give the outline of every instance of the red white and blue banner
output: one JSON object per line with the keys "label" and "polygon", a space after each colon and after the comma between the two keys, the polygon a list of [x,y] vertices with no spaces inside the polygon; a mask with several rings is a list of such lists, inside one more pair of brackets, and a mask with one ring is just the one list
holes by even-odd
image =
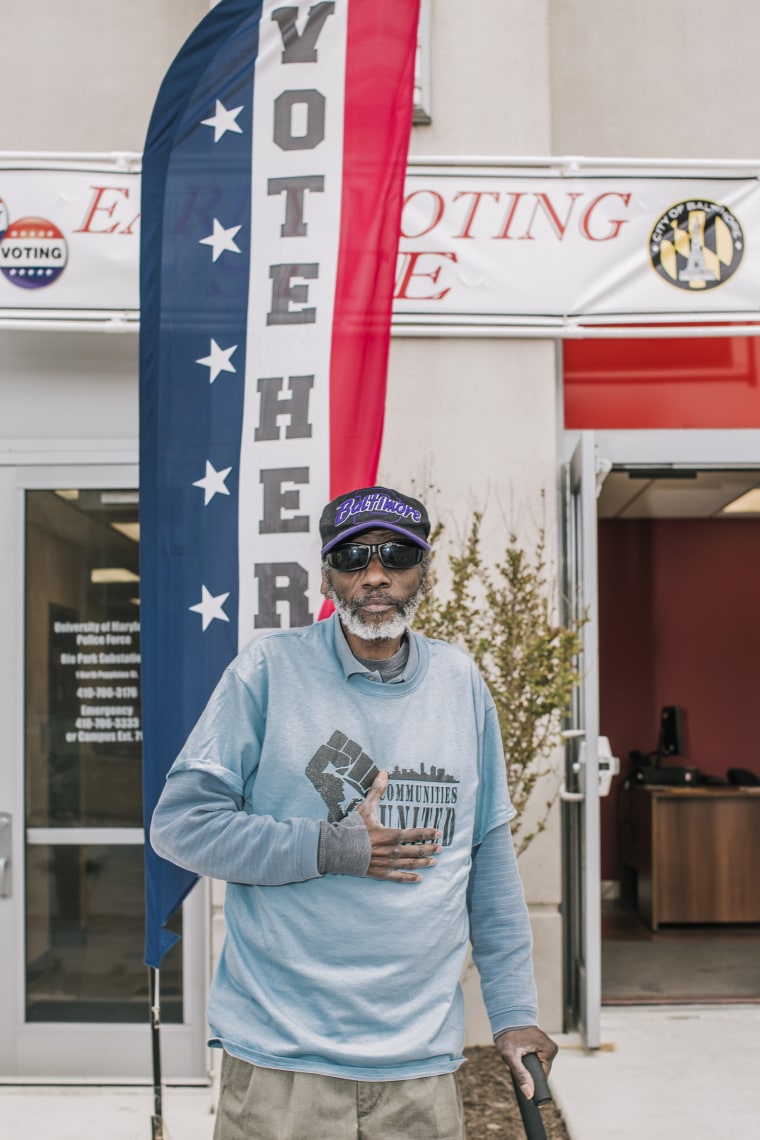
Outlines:
{"label": "red white and blue banner", "polygon": [[[147,826],[168,769],[226,665],[251,638],[273,628],[310,624],[321,612],[318,516],[329,497],[375,479],[382,432],[392,295],[411,116],[418,7],[416,0],[342,0],[285,6],[274,0],[223,0],[196,29],[168,73],[156,103],[145,150],[142,183],[141,298],[141,591],[144,715],[144,811]],[[194,883],[195,877],[163,861],[146,847],[147,963],[156,967],[176,937],[162,928]]]}

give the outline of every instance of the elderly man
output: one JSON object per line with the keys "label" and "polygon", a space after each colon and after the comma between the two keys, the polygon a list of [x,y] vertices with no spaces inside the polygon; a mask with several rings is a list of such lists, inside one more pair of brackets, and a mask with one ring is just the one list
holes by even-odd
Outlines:
{"label": "elderly man", "polygon": [[464,1026],[460,974],[470,938],[497,1049],[529,1097],[534,1087],[521,1057],[535,1051],[548,1073],[557,1046],[538,1027],[529,922],[510,836],[511,808],[495,706],[471,659],[456,647],[422,637],[408,627],[429,585],[429,520],[422,502],[393,490],[377,486],[344,494],[326,506],[321,519],[324,595],[335,603],[335,615],[310,627],[272,632],[252,641],[228,668],[171,771],[154,816],[150,840],[158,854],[196,872],[226,880],[226,938],[211,990],[208,1014],[212,1044],[224,1050],[215,1140],[462,1140],[465,1126],[454,1073],[462,1061]]}

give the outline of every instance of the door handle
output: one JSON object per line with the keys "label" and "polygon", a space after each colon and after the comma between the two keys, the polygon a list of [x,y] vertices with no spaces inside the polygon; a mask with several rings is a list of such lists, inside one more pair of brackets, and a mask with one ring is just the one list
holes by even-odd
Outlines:
{"label": "door handle", "polygon": [[[560,800],[564,802],[581,802],[585,800],[585,792],[572,792],[567,790],[566,781],[563,779],[560,786],[559,793]],[[576,739],[583,741],[586,735],[585,729],[568,729],[561,732],[561,736],[565,741]],[[575,762],[572,766],[573,773],[577,776],[581,770],[581,763]]]}
{"label": "door handle", "polygon": [[571,792],[566,789],[565,781],[563,779],[559,791],[559,798],[564,802],[581,802],[585,800],[585,793],[581,792]]}
{"label": "door handle", "polygon": [[0,898],[10,898],[12,893],[12,817],[7,813],[2,812],[0,816]]}

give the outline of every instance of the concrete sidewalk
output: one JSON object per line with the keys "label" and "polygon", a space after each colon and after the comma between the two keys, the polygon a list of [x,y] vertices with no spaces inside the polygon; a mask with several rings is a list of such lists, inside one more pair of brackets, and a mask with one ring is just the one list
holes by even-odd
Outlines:
{"label": "concrete sidewalk", "polygon": [[[152,1140],[153,1089],[132,1087],[44,1086],[0,1086],[0,1137],[4,1140]],[[214,1123],[215,1092],[208,1088],[169,1088],[163,1090],[164,1140],[211,1140]]]}
{"label": "concrete sidewalk", "polygon": [[[603,1049],[590,1055],[583,1050],[577,1037],[563,1035],[551,1080],[554,1096],[566,1119],[572,1140],[722,1140],[730,1135],[747,1139],[760,1136],[760,1006],[607,1007],[602,1014]],[[148,1088],[0,1086],[0,1136],[6,1140],[151,1140],[152,1089]],[[215,1089],[167,1087],[163,1095],[166,1140],[212,1140]]]}
{"label": "concrete sidewalk", "polygon": [[602,1014],[602,1049],[588,1055],[575,1038],[559,1037],[561,1048],[552,1073],[551,1088],[568,1126],[572,1140],[722,1140],[727,1137],[760,1138],[760,1005],[606,1007]]}

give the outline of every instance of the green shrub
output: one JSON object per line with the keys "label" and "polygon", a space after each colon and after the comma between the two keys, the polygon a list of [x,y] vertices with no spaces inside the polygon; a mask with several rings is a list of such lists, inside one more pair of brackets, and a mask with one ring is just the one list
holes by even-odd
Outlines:
{"label": "green shrub", "polygon": [[[551,757],[560,740],[562,718],[568,713],[573,690],[579,679],[578,660],[581,648],[581,621],[568,628],[555,621],[546,555],[545,531],[540,529],[533,550],[527,551],[510,532],[503,556],[491,569],[485,565],[481,550],[482,514],[475,512],[462,553],[448,553],[449,583],[447,595],[443,596],[437,575],[415,618],[414,628],[425,635],[456,643],[467,649],[480,669],[496,704],[505,752],[510,795],[518,813],[512,825],[516,849],[519,855],[543,829],[557,792],[554,786],[538,812],[532,809],[528,820],[536,820],[530,831],[526,831],[526,805],[551,770]],[[433,532],[433,542],[441,537],[444,528],[439,524]]]}

